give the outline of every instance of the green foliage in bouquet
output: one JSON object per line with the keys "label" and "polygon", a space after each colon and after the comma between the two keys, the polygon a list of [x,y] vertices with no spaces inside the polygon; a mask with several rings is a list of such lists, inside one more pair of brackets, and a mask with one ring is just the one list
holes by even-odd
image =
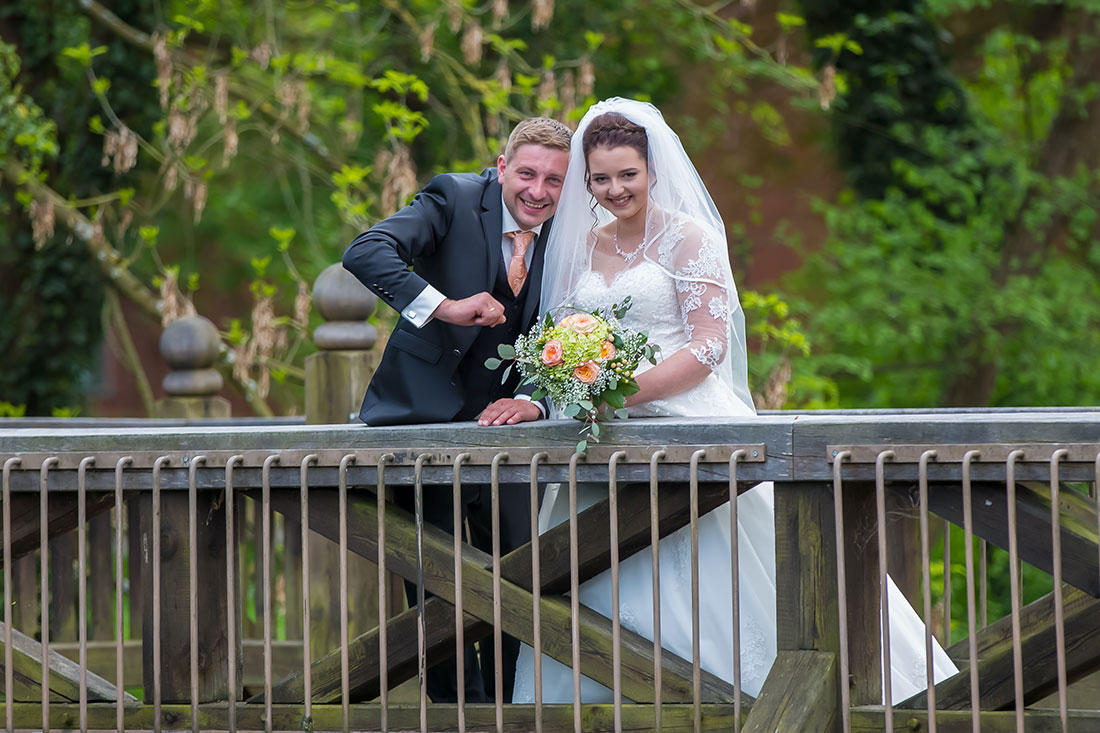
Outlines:
{"label": "green foliage in bouquet", "polygon": [[[628,296],[622,303],[589,312],[565,306],[546,313],[542,321],[528,333],[520,336],[514,346],[502,343],[498,348],[499,358],[488,359],[484,365],[492,370],[509,361],[501,381],[507,378],[515,365],[523,377],[520,386],[531,384],[536,387],[531,399],[548,397],[564,415],[583,422],[577,452],[585,451],[589,440],[598,441],[602,432],[601,422],[627,418],[626,399],[639,390],[634,372],[643,359],[655,364],[658,345],[649,343],[647,333],[624,328],[619,321],[631,307],[631,300]],[[556,321],[554,315],[557,311],[569,313]]]}

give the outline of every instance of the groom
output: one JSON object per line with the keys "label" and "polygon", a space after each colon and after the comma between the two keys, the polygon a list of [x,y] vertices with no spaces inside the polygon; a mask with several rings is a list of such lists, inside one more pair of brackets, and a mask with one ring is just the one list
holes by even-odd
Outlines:
{"label": "groom", "polygon": [[[355,238],[343,256],[343,266],[401,315],[367,391],[359,417],[370,426],[477,420],[479,425],[503,425],[539,419],[546,409],[525,395],[513,396],[520,376],[514,370],[507,383],[483,365],[501,343],[511,343],[535,324],[540,296],[542,265],[551,218],[557,205],[568,162],[571,132],[564,124],[544,117],[521,121],[512,132],[496,166],[480,174],[443,174],[434,178],[408,206]],[[506,553],[529,541],[529,495],[525,490],[500,492],[501,553]],[[468,525],[473,545],[491,552],[491,509],[488,485],[462,486],[462,518]],[[495,689],[493,640],[481,641],[481,668],[470,644],[465,655],[466,702],[489,702]],[[452,488],[442,486],[424,486],[424,521],[453,532]],[[428,670],[427,691],[434,702],[457,701],[456,666],[452,658]],[[504,701],[511,701],[519,641],[506,636],[502,645]],[[412,492],[400,491],[396,502],[412,511]],[[405,583],[410,606],[416,603],[416,585]]]}

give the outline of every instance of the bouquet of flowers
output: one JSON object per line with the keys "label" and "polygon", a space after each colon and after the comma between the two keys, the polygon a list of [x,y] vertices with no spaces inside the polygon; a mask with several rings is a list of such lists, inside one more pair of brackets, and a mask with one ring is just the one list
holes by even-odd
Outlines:
{"label": "bouquet of flowers", "polygon": [[629,296],[621,303],[589,313],[567,306],[550,312],[529,332],[519,337],[514,346],[503,344],[498,347],[499,358],[488,359],[484,366],[493,370],[508,362],[502,382],[516,366],[523,378],[521,385],[534,384],[536,388],[531,397],[536,400],[547,396],[564,415],[584,422],[577,451],[585,451],[589,439],[599,442],[602,422],[626,417],[625,399],[639,389],[633,373],[643,358],[655,364],[655,355],[659,347],[648,342],[647,333],[624,328],[619,321],[630,308],[631,300]]}

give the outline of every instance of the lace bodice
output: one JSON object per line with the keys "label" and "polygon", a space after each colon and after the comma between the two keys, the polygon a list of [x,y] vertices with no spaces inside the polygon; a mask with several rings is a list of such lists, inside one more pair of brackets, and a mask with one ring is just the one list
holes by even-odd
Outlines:
{"label": "lace bodice", "polygon": [[[690,348],[698,360],[714,369],[722,360],[720,350],[708,345],[716,337],[707,335],[710,331],[725,327],[723,319],[714,317],[711,312],[717,308],[713,301],[725,296],[720,289],[708,285],[705,292],[678,291],[676,280],[658,265],[647,260],[641,260],[637,264],[619,271],[608,284],[600,272],[592,270],[584,275],[576,292],[575,307],[591,310],[622,302],[629,295],[632,299],[632,306],[621,321],[626,327],[647,332],[651,341],[660,346],[663,359],[684,348]],[[748,415],[753,413],[712,373],[700,385],[668,399],[656,401],[630,408],[630,416],[681,416]],[[652,367],[647,361],[638,368],[639,374]],[[725,314],[724,301],[720,313]]]}

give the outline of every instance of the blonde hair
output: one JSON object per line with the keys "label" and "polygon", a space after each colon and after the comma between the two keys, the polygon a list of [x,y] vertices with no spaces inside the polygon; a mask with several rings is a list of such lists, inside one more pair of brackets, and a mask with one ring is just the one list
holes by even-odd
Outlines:
{"label": "blonde hair", "polygon": [[526,119],[517,124],[509,136],[504,155],[506,160],[512,157],[517,149],[525,145],[537,145],[563,151],[568,153],[570,148],[572,132],[565,124],[553,119],[542,117]]}

